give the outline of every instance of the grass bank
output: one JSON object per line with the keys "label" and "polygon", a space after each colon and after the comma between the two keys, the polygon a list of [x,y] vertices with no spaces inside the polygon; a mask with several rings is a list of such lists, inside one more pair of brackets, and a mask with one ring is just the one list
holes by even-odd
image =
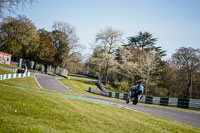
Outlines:
{"label": "grass bank", "polygon": [[[94,82],[83,81],[79,80],[71,79],[57,79],[60,81],[66,86],[70,88],[72,90],[76,92],[79,92],[80,93],[89,95],[99,97],[111,99],[113,99],[113,98],[103,96],[95,94],[88,92],[88,87],[95,88],[99,89],[98,88]],[[125,100],[118,99],[114,99],[120,101],[124,101]]]}
{"label": "grass bank", "polygon": [[7,74],[12,74],[13,72],[0,69],[0,75]]}
{"label": "grass bank", "polygon": [[85,75],[73,74],[69,73],[67,77],[72,78],[82,79],[87,80],[94,81],[98,81],[98,79],[97,78],[93,78]]}
{"label": "grass bank", "polygon": [[40,88],[37,83],[34,77],[27,77],[23,78],[16,78],[12,79],[0,80],[0,84],[4,84],[11,85],[16,86],[14,85],[27,88],[37,89],[41,89]]}
{"label": "grass bank", "polygon": [[72,90],[80,93],[87,94],[92,94],[88,92],[88,87],[94,88],[98,88],[95,83],[86,81],[82,81],[73,79],[57,79],[60,81],[65,85],[67,86]]}
{"label": "grass bank", "polygon": [[0,66],[9,68],[16,69],[23,69],[14,65],[2,64],[0,64]]}
{"label": "grass bank", "polygon": [[[67,98],[59,96],[47,94],[29,90],[23,90],[6,86],[0,86],[0,132],[43,132],[54,132],[61,133],[66,132],[75,133],[79,132],[80,133],[94,133],[92,132],[100,133],[113,132],[117,133],[148,132],[153,132],[157,133],[164,132],[183,132],[187,133],[196,132],[200,132],[200,129],[182,123],[167,119],[165,119],[145,114],[139,112],[135,112],[127,109],[114,107],[96,103],[88,102],[76,99]],[[18,82],[14,79],[6,80],[2,83],[7,84],[15,84],[15,85],[39,89],[35,81],[33,80],[34,78],[29,77],[27,78],[19,79]],[[25,84],[23,81],[29,82]]]}

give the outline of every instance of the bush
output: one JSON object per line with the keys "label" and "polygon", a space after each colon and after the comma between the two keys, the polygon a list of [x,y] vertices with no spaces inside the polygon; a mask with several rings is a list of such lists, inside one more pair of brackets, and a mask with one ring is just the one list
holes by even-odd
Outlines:
{"label": "bush", "polygon": [[128,83],[128,82],[123,81],[121,82],[115,82],[114,85],[118,91],[124,92],[128,92],[130,87]]}
{"label": "bush", "polygon": [[153,89],[153,96],[166,97],[168,97],[167,93],[168,95],[168,89],[164,88],[157,88],[159,87]]}

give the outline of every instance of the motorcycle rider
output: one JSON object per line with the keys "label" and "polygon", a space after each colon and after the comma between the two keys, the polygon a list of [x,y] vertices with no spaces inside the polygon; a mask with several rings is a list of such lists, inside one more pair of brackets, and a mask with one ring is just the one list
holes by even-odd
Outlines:
{"label": "motorcycle rider", "polygon": [[138,95],[139,99],[143,98],[142,97],[141,95],[144,91],[144,88],[140,80],[139,82],[138,80],[137,85],[131,87],[130,90],[129,95],[126,102],[129,103],[129,97],[130,99],[132,95]]}

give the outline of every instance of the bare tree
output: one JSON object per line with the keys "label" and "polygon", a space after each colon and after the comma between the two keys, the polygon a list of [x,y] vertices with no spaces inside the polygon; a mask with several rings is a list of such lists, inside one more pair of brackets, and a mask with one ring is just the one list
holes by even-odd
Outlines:
{"label": "bare tree", "polygon": [[98,77],[99,76],[102,76],[103,78],[103,83],[106,84],[108,83],[108,76],[112,73],[110,72],[116,71],[117,65],[118,67],[118,63],[115,59],[115,55],[111,53],[108,53],[108,52],[101,49],[99,49],[97,48],[95,52],[95,56],[91,57],[90,59],[90,63],[96,66],[96,68],[99,73]]}
{"label": "bare tree", "polygon": [[149,88],[150,83],[152,83],[152,76],[156,71],[156,69],[158,65],[158,63],[156,59],[156,55],[150,52],[144,51],[143,50],[143,55],[141,56],[137,56],[139,57],[138,62],[135,62],[135,69],[137,73],[142,79],[145,85],[145,94],[148,94]]}
{"label": "bare tree", "polygon": [[100,58],[102,60],[100,64],[103,63],[103,71],[100,72],[104,73],[99,75],[103,75],[104,80],[104,84],[107,84],[108,80],[109,73],[114,66],[115,62],[115,55],[113,53],[114,51],[117,47],[122,41],[122,32],[118,30],[116,30],[112,28],[109,27],[104,30],[99,30],[101,31],[97,33],[96,38],[96,43],[101,42],[98,45],[101,50],[102,50]]}
{"label": "bare tree", "polygon": [[130,79],[131,84],[132,83],[134,79],[134,77],[140,77],[143,82],[145,86],[146,94],[147,94],[149,90],[149,86],[152,80],[151,75],[156,72],[156,69],[158,65],[158,63],[156,59],[156,55],[153,53],[149,51],[140,50],[136,48],[134,48],[130,46],[125,46],[127,47],[123,47],[119,48],[121,52],[120,53],[120,68],[123,72],[124,76],[125,76]]}
{"label": "bare tree", "polygon": [[175,54],[173,54],[172,59],[178,70],[182,70],[186,72],[187,74],[187,89],[186,93],[187,91],[186,97],[187,95],[190,99],[192,96],[193,80],[193,78],[195,71],[199,71],[200,63],[200,49],[194,49],[190,47],[189,48],[181,47],[180,50],[179,48]]}
{"label": "bare tree", "polygon": [[64,33],[69,37],[67,38],[70,46],[69,45],[70,49],[71,54],[72,53],[76,51],[76,47],[77,49],[80,45],[78,44],[79,38],[77,37],[75,27],[72,26],[67,23],[58,21],[57,21],[53,24],[52,28],[55,30],[58,30]]}
{"label": "bare tree", "polygon": [[[118,50],[117,56],[119,64],[119,72],[118,72],[120,76],[121,77],[126,80],[127,79],[129,79],[130,83],[133,83],[135,72],[135,70],[133,66],[134,66],[135,58],[136,51],[132,50],[135,48],[128,46],[124,47],[119,47]],[[122,80],[121,78],[120,80]]]}
{"label": "bare tree", "polygon": [[104,47],[102,48],[109,53],[112,53],[113,52],[116,47],[117,49],[117,45],[121,44],[123,40],[122,40],[121,36],[122,38],[122,32],[118,30],[116,30],[110,27],[109,27],[104,30],[99,30],[101,31],[97,33],[96,38],[96,42],[99,42],[100,40],[100,45]]}
{"label": "bare tree", "polygon": [[28,3],[33,4],[31,3],[35,0],[0,0],[0,17],[3,17],[4,16],[4,12],[8,11],[9,13],[13,13],[17,7],[17,5],[21,4],[22,6],[22,7],[26,4]]}

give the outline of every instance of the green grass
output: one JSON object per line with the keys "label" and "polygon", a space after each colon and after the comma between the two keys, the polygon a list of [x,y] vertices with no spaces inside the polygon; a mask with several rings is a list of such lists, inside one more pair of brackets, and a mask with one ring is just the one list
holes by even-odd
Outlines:
{"label": "green grass", "polygon": [[67,77],[72,78],[82,79],[94,81],[98,81],[98,79],[90,77],[85,75],[73,74],[69,73]]}
{"label": "green grass", "polygon": [[53,76],[56,76],[56,74],[52,72],[47,72],[47,74],[49,74]]}
{"label": "green grass", "polygon": [[8,71],[0,69],[0,75],[5,74],[12,74],[13,72]]}
{"label": "green grass", "polygon": [[[113,132],[117,133],[148,132],[182,132],[187,133],[196,132],[200,132],[200,129],[182,123],[167,119],[160,118],[142,113],[133,111],[127,109],[114,107],[101,104],[83,101],[77,99],[73,99],[41,93],[29,90],[22,90],[9,87],[4,87],[0,86],[0,132],[35,132],[33,133],[42,132],[53,132],[60,133],[64,132],[77,133],[100,133]],[[36,83],[33,78],[24,78],[23,82],[24,81],[29,82],[27,83],[22,82],[20,78],[18,83],[15,78],[14,81],[8,80],[3,83],[5,84],[13,84],[17,83],[17,85],[27,87],[39,89]]]}
{"label": "green grass", "polygon": [[32,76],[36,74],[37,73],[31,72],[30,71],[30,76]]}
{"label": "green grass", "polygon": [[71,90],[81,93],[86,94],[90,94],[88,91],[88,87],[95,88],[97,88],[96,84],[92,82],[82,81],[71,79],[57,79],[60,81],[65,85],[68,86]]}
{"label": "green grass", "polygon": [[21,68],[14,65],[2,64],[0,64],[0,66],[1,66],[14,69],[21,69]]}
{"label": "green grass", "polygon": [[16,78],[12,79],[0,80],[0,84],[14,85],[22,87],[36,89],[40,89],[40,88],[37,83],[34,77],[27,77],[23,78]]}

